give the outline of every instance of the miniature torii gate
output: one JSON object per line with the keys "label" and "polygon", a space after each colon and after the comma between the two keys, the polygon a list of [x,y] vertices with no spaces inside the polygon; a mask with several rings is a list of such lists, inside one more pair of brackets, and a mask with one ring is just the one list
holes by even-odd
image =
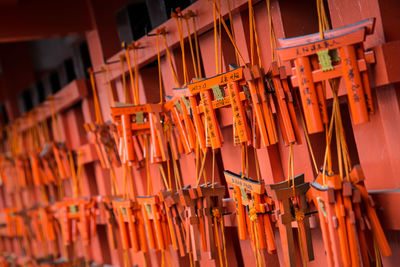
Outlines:
{"label": "miniature torii gate", "polygon": [[[278,40],[280,47],[276,49],[281,60],[285,61],[289,60],[294,62],[295,67],[292,71],[293,76],[291,77],[292,85],[299,88],[307,128],[310,133],[322,132],[324,129],[322,122],[325,111],[320,109],[326,109],[325,98],[319,84],[324,81],[336,78],[343,77],[345,82],[350,110],[354,124],[360,124],[369,120],[368,114],[374,112],[368,74],[366,64],[375,62],[373,52],[365,52],[362,43],[367,35],[373,33],[375,19],[368,19],[354,24],[324,32],[324,39],[321,40],[319,33],[299,37],[283,39]],[[339,61],[338,63],[332,64],[333,61]],[[338,53],[340,58],[336,58]]]}
{"label": "miniature torii gate", "polygon": [[[309,183],[304,182],[304,174],[301,174],[288,181],[284,181],[279,183],[268,185],[270,191],[275,202],[276,208],[276,213],[279,219],[279,227],[284,258],[287,266],[296,266],[295,252],[292,222],[296,221],[298,225],[298,229],[302,234],[303,239],[299,240],[300,246],[306,250],[303,257],[307,257],[306,259],[310,261],[314,259],[312,244],[311,233],[309,221],[309,216],[306,212],[307,210],[306,193],[310,187]],[[297,213],[301,213],[301,218],[297,218]],[[296,213],[296,206],[298,211]]]}
{"label": "miniature torii gate", "polygon": [[[236,205],[236,216],[238,224],[239,239],[243,240],[247,239],[246,228],[246,221],[248,221],[245,215],[245,209],[249,213],[248,216],[255,221],[255,232],[257,236],[258,243],[256,243],[256,248],[263,250],[267,249],[269,253],[273,254],[276,250],[276,246],[271,221],[268,212],[268,206],[272,201],[265,193],[265,186],[264,181],[257,181],[247,178],[229,171],[224,171],[225,176],[227,183],[233,185],[235,203]],[[251,200],[247,199],[247,191],[251,192]],[[248,226],[249,232],[251,233],[252,226],[250,222]]]}
{"label": "miniature torii gate", "polygon": [[[266,146],[277,143],[276,132],[268,99],[265,94],[265,90],[262,70],[254,65],[252,69],[241,67],[237,67],[227,72],[208,78],[199,80],[189,84],[187,86],[191,94],[190,98],[190,105],[200,144],[203,149],[206,147],[206,138],[210,139],[212,149],[221,148],[223,141],[219,126],[216,118],[215,109],[228,106],[232,106],[233,118],[233,122],[235,134],[235,139],[241,143],[250,141],[251,135],[251,131],[247,124],[247,120],[242,102],[248,99],[245,91],[240,89],[240,85],[248,85],[249,88],[248,97],[251,98],[259,132],[263,143]],[[205,132],[200,114],[204,112],[204,125],[207,127]],[[227,86],[228,95],[225,95],[223,87]],[[200,95],[200,103],[195,97]],[[213,100],[211,90],[215,96]],[[205,137],[200,133],[206,133]]]}
{"label": "miniature torii gate", "polygon": [[135,140],[137,136],[142,148],[144,148],[144,144],[140,137],[145,134],[149,134],[151,137],[151,146],[150,153],[152,162],[159,162],[168,160],[168,155],[161,123],[160,113],[162,112],[162,105],[158,104],[133,105],[129,104],[123,104],[119,103],[116,107],[111,107],[111,114],[115,123],[116,123],[119,135],[123,142],[124,151],[122,161],[125,162],[129,162],[135,164],[138,162],[138,155],[142,151]]}

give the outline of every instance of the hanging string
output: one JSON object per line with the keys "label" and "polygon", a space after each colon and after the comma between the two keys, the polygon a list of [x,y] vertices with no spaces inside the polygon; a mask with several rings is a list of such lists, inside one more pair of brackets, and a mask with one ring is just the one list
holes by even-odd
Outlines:
{"label": "hanging string", "polygon": [[120,57],[120,64],[122,76],[122,84],[124,96],[124,99],[125,103],[131,103],[131,99],[130,94],[127,87],[125,71],[125,55],[121,54]]}
{"label": "hanging string", "polygon": [[[306,126],[304,116],[301,110],[300,111],[299,113],[302,124],[302,126],[304,131],[305,137],[309,152],[311,156],[313,164],[316,174],[319,172],[315,157],[315,156],[311,143],[308,132]],[[294,94],[294,99],[298,106],[300,106],[300,102],[298,98],[297,94]]]}
{"label": "hanging string", "polygon": [[31,135],[33,147],[32,148],[32,152],[35,153],[39,150],[40,146],[39,133],[38,129],[39,129],[35,116],[34,112],[33,112],[29,114],[29,115],[33,127],[31,127]]}
{"label": "hanging string", "polygon": [[90,68],[88,69],[90,76],[90,80],[92,88],[94,101],[95,111],[96,119],[96,123],[101,124],[103,124],[104,123],[101,111],[99,100],[98,96],[95,82],[94,73],[92,69]]}
{"label": "hanging string", "polygon": [[166,175],[164,169],[162,165],[162,163],[160,163],[158,164],[160,175],[163,181],[165,189],[167,190],[171,190],[171,187],[167,181]]}
{"label": "hanging string", "polygon": [[375,236],[372,237],[373,239],[374,252],[376,264],[374,265],[377,267],[381,267],[383,266],[381,257],[378,243]]}
{"label": "hanging string", "polygon": [[248,175],[249,171],[249,153],[248,148],[246,143],[246,151],[245,149],[246,155],[246,172]]}
{"label": "hanging string", "polygon": [[111,99],[112,104],[114,104],[115,100],[114,92],[111,85],[110,72],[109,68],[109,64],[106,63],[105,66],[106,74],[106,78],[108,82],[109,86],[110,93]]}
{"label": "hanging string", "polygon": [[[337,150],[337,154],[340,179],[343,180],[344,175],[343,175],[342,156],[341,146],[340,133],[340,125],[338,125],[338,113],[337,115],[338,106],[334,115],[335,123],[335,133]],[[334,94],[334,105],[338,105],[337,98],[336,94],[335,96]]]}
{"label": "hanging string", "polygon": [[270,41],[271,53],[272,61],[277,61],[279,66],[280,66],[280,58],[276,56],[276,53],[275,48],[277,47],[276,42],[276,37],[274,28],[272,20],[271,7],[270,0],[266,0],[267,5],[268,19],[269,23],[269,27]]}
{"label": "hanging string", "polygon": [[77,168],[76,175],[78,182],[79,190],[79,194],[80,196],[84,195],[83,189],[84,189],[83,183],[83,179],[82,175],[84,163],[83,165],[83,152],[80,148],[77,155]]}
{"label": "hanging string", "polygon": [[[294,177],[294,158],[293,149],[293,145],[291,142],[289,145],[289,150],[288,165],[288,169],[287,173],[288,179],[288,185],[290,186],[291,179]],[[294,186],[294,182],[293,180],[293,184]]]}
{"label": "hanging string", "polygon": [[258,65],[262,67],[261,60],[260,50],[259,46],[258,35],[256,27],[254,12],[253,6],[251,0],[249,0],[248,5],[249,3],[249,20],[251,21],[250,26],[250,36],[251,56],[251,63],[253,66],[254,62],[254,46],[255,44],[257,55],[258,61]]}
{"label": "hanging string", "polygon": [[[351,164],[346,141],[344,134],[344,131],[340,112],[339,101],[337,93],[338,89],[338,85],[332,85],[336,87],[331,87],[334,99],[334,105],[336,105],[335,120],[335,128],[337,147],[339,171],[342,181],[345,176],[349,179],[348,173],[349,175],[349,169],[351,168]],[[342,171],[344,167],[344,172]]]}
{"label": "hanging string", "polygon": [[164,132],[163,132],[165,140],[167,140],[167,146],[170,148],[171,152],[171,158],[166,161],[167,168],[168,186],[169,190],[172,190],[171,168],[170,160],[175,160],[174,157],[174,155],[171,143],[172,141],[172,132],[171,134],[172,127],[171,122],[168,120],[167,119],[164,123]]}
{"label": "hanging string", "polygon": [[251,0],[248,1],[249,18],[249,22],[250,40],[250,61],[251,65],[254,65],[254,37],[252,13],[251,11],[252,9],[252,4]]}
{"label": "hanging string", "polygon": [[195,45],[196,49],[197,69],[198,76],[196,77],[202,77],[201,61],[200,58],[199,45],[197,31],[195,20],[195,16],[193,14],[192,18],[192,22],[194,34]]}
{"label": "hanging string", "polygon": [[[214,43],[215,57],[216,73],[217,75],[222,72],[222,59],[219,57],[222,55],[221,46],[221,15],[218,11],[218,29],[217,26],[217,4],[215,0],[213,0],[213,9],[214,31]],[[211,176],[212,182],[212,187],[214,190],[215,184],[215,149],[211,149],[212,151],[212,178]],[[208,127],[206,124],[206,129],[207,131]],[[206,131],[206,136],[208,136],[208,134]],[[207,182],[205,182],[206,187],[207,186]],[[219,0],[219,4],[220,4],[220,0]]]}
{"label": "hanging string", "polygon": [[[304,267],[308,267],[307,266],[306,254],[303,242],[303,231],[298,228],[298,237],[299,241],[300,253],[302,261]],[[304,213],[302,212],[297,208],[295,208],[295,218],[297,222],[298,223],[303,221],[304,219]]]}
{"label": "hanging string", "polygon": [[[245,62],[245,61],[236,44],[231,33],[224,20],[221,21],[221,22],[231,42],[234,47],[235,50],[239,56],[242,65],[243,64],[244,66]],[[220,13],[220,12],[219,8],[215,5],[216,13],[217,11],[219,15]]]}
{"label": "hanging string", "polygon": [[138,50],[139,44],[136,44],[136,46],[133,42],[131,45],[133,45],[134,49],[133,51],[134,69],[135,79],[134,98],[134,103],[135,105],[139,105],[140,104],[139,93],[139,67],[137,62],[138,60]]}
{"label": "hanging string", "polygon": [[[157,34],[156,37],[157,58],[158,64],[159,84],[160,95],[160,99],[161,105],[164,101],[163,92],[162,79],[161,66],[160,61],[159,40],[159,34]],[[162,177],[164,184],[164,185],[167,190],[171,190],[172,188],[171,174],[170,165],[170,160],[167,161],[168,183],[162,163],[159,163],[160,176]],[[166,138],[171,139],[172,137],[170,136],[171,132],[171,127],[166,127],[169,129],[166,129],[164,134]]]}
{"label": "hanging string", "polygon": [[41,116],[43,119],[41,124],[42,128],[43,135],[44,137],[44,141],[45,143],[49,143],[50,141],[50,136],[47,120],[45,116],[44,117],[44,113],[43,108],[41,112],[40,111]]}
{"label": "hanging string", "polygon": [[166,257],[168,265],[168,267],[171,267],[171,263],[170,254],[168,250],[165,250]]}
{"label": "hanging string", "polygon": [[[213,214],[213,218],[214,224],[214,229],[216,240],[217,247],[218,251],[218,255],[220,264],[220,266],[224,266],[223,264],[222,253],[220,245],[220,240],[218,228],[217,216],[214,215],[216,214]],[[213,213],[216,211],[216,210],[213,210]]]}
{"label": "hanging string", "polygon": [[[201,164],[201,165],[197,179],[196,186],[198,186],[201,178],[204,171],[205,163],[206,162],[207,150],[206,151],[203,156],[203,158]],[[204,183],[207,184],[207,179],[205,174],[204,177]]]}
{"label": "hanging string", "polygon": [[[170,190],[172,187],[171,171],[170,160],[167,161],[167,167],[168,179],[168,183]],[[174,160],[173,158],[172,160]]]}
{"label": "hanging string", "polygon": [[323,0],[316,0],[319,26],[320,37],[322,41],[324,38],[324,31],[329,30],[330,28],[329,22],[326,14]]}
{"label": "hanging string", "polygon": [[[170,171],[170,161],[172,160],[173,165],[174,177],[175,181],[175,185],[177,189],[181,189],[182,187],[181,180],[178,167],[177,162],[173,156],[172,159],[171,159],[167,161],[168,172],[169,186],[171,190],[172,188],[171,176]],[[169,135],[169,140],[172,140],[172,128],[168,126],[168,130],[167,134]],[[171,151],[173,150],[172,148],[172,144],[173,143],[169,142],[169,146]],[[196,165],[198,161],[197,160],[197,155],[196,158]],[[196,168],[196,176],[197,174],[197,166]]]}
{"label": "hanging string", "polygon": [[197,70],[198,63],[197,65],[196,58],[194,52],[192,41],[191,32],[190,33],[189,19],[194,15],[190,12],[186,13],[188,14],[185,14],[184,18],[186,26],[190,49],[192,61],[195,77],[199,77],[198,68]]}
{"label": "hanging string", "polygon": [[[230,29],[232,36],[232,41],[236,43],[235,37],[235,33],[234,31],[232,15],[230,3],[230,0],[226,0],[228,12],[229,21],[230,25]],[[239,64],[239,57],[237,52],[235,48],[235,54],[236,64]]]}
{"label": "hanging string", "polygon": [[165,29],[160,29],[157,34],[161,34],[161,35],[163,38],[165,49],[168,61],[170,66],[171,72],[175,82],[176,87],[180,87],[180,86],[175,69],[174,65],[173,64],[169,48],[166,37]]}
{"label": "hanging string", "polygon": [[58,124],[58,115],[56,115],[56,111],[54,97],[55,96],[51,95],[48,97],[51,111],[51,119],[53,132],[54,138],[52,138],[56,141],[61,141],[61,131]]}
{"label": "hanging string", "polygon": [[30,153],[34,150],[33,135],[33,130],[31,127],[27,132],[27,134],[26,134],[29,139],[28,142],[29,142],[26,151]]}
{"label": "hanging string", "polygon": [[147,181],[148,188],[147,189],[147,194],[149,195],[153,195],[153,188],[151,180],[150,165],[150,149],[149,138],[147,134],[144,139],[145,149],[146,149],[145,158],[146,169]]}
{"label": "hanging string", "polygon": [[130,261],[129,250],[125,249],[124,251],[123,249],[123,257],[124,267],[127,267],[131,266]]}
{"label": "hanging string", "polygon": [[[320,36],[321,40],[324,39],[324,31],[328,30],[331,28],[326,14],[324,5],[323,1],[318,0],[316,1],[319,27]],[[332,173],[332,164],[330,147],[331,146],[327,147],[327,159],[328,169],[329,173]],[[326,142],[328,143],[329,136],[328,135],[328,127],[325,123],[325,132]],[[322,82],[323,89],[325,92],[325,88],[326,86],[325,81]]]}
{"label": "hanging string", "polygon": [[[272,61],[273,61],[277,60],[278,64],[279,65],[280,65],[280,61],[279,57],[276,56],[276,50],[275,52],[276,44],[276,39],[275,32],[272,20],[272,18],[270,0],[266,0],[267,6],[267,11],[268,15],[270,39],[271,53]],[[316,173],[318,173],[318,166],[317,166],[314,154],[309,137],[309,135],[306,128],[304,118],[302,113],[300,110],[300,115],[305,135],[306,140],[308,147]],[[295,99],[297,103],[300,103],[297,98],[298,98],[296,94],[295,95]]]}
{"label": "hanging string", "polygon": [[75,169],[74,160],[71,151],[70,152],[69,150],[68,155],[70,166],[72,177],[73,195],[74,198],[78,198],[79,194],[79,188],[76,173]]}
{"label": "hanging string", "polygon": [[[328,160],[328,167],[331,172],[330,146],[333,129],[333,124],[335,124],[335,131],[337,151],[339,173],[341,180],[345,177],[349,179],[348,175],[351,168],[351,164],[343,126],[340,110],[338,95],[337,95],[339,84],[337,80],[331,79],[329,81],[333,97],[333,107],[331,120],[330,124],[329,129],[326,134],[326,148],[324,160],[323,173],[323,179],[325,184],[325,169]],[[324,5],[323,0],[316,0],[318,17],[319,24],[320,38],[324,40],[324,31],[329,30],[330,28],[329,22],[326,14]]]}
{"label": "hanging string", "polygon": [[[254,226],[254,224],[252,220],[250,218],[249,234],[251,242],[251,247],[253,248],[252,252],[253,250],[254,259],[255,257],[256,266],[260,267],[260,265],[258,257],[258,252],[257,245],[255,241]],[[249,217],[252,217],[253,214],[257,212],[254,209],[250,209],[249,213]],[[254,210],[254,212],[252,211]]]}
{"label": "hanging string", "polygon": [[115,195],[119,195],[119,190],[118,185],[115,174],[114,166],[112,164],[110,167],[110,175],[112,183],[112,192],[113,190],[112,194]]}
{"label": "hanging string", "polygon": [[15,138],[16,154],[21,154],[23,149],[22,142],[22,135],[18,135],[19,131],[20,122],[18,121],[15,125],[14,130],[14,134],[13,134]]}
{"label": "hanging string", "polygon": [[14,123],[6,127],[6,129],[7,135],[10,140],[10,149],[13,156],[16,156],[18,148],[17,149],[18,144],[16,143],[16,139],[14,133],[14,128],[16,128],[16,123]]}
{"label": "hanging string", "polygon": [[258,158],[257,151],[256,149],[253,149],[254,153],[255,162],[256,170],[257,180],[260,181],[261,181],[261,176],[259,162]]}
{"label": "hanging string", "polygon": [[[199,77],[200,62],[196,62],[199,60],[199,52],[197,40],[195,44],[196,47],[196,51],[197,55],[196,56],[194,50],[193,46],[191,33],[189,24],[189,20],[190,18],[195,16],[192,11],[189,10],[186,14],[182,16],[181,20],[185,20],[186,27],[189,44],[190,52],[192,60],[193,68],[195,77]],[[195,39],[197,39],[197,33],[195,29]],[[187,69],[187,66],[185,62],[185,66]],[[195,24],[193,19],[194,28]],[[181,23],[181,28],[182,26],[182,21]],[[180,32],[183,32],[183,28],[182,31]]]}
{"label": "hanging string", "polygon": [[182,24],[182,15],[178,9],[178,13],[172,13],[172,16],[176,22],[179,37],[181,52],[182,58],[182,62],[184,78],[184,83],[187,84],[188,82],[188,77],[186,63],[185,49],[184,42]]}
{"label": "hanging string", "polygon": [[[223,72],[222,67],[223,63],[222,65],[222,29],[221,25],[222,17],[220,13],[219,12],[218,19],[218,34],[219,38],[218,40],[219,58],[219,68],[218,73],[222,73]],[[221,0],[218,0],[218,6],[221,6]]]}
{"label": "hanging string", "polygon": [[217,18],[216,11],[217,9],[216,2],[217,1],[213,0],[213,14],[214,32],[214,52],[215,60],[216,74],[219,74],[219,70],[218,53],[218,45],[217,28]]}
{"label": "hanging string", "polygon": [[164,103],[163,88],[162,78],[161,67],[160,51],[159,46],[159,36],[160,35],[156,34],[156,44],[157,54],[158,72],[159,85],[160,97],[160,103],[162,104]]}
{"label": "hanging string", "polygon": [[246,172],[246,153],[245,148],[246,144],[244,143],[242,143],[241,146],[241,162],[242,174],[242,178],[245,178],[247,173]]}
{"label": "hanging string", "polygon": [[[324,39],[324,31],[329,30],[330,26],[326,15],[323,1],[321,1],[317,0],[317,12],[318,16],[319,28],[320,36],[321,40]],[[332,173],[332,167],[331,152],[330,147],[331,146],[327,147],[327,159],[328,169],[329,173]],[[325,136],[327,141],[326,142],[328,143],[329,136],[328,133],[328,127],[326,123],[325,126]],[[326,86],[325,81],[322,82],[323,89],[325,92],[325,88]]]}
{"label": "hanging string", "polygon": [[108,105],[111,106],[112,106],[114,102],[114,98],[112,90],[111,83],[107,76],[108,76],[108,71],[106,71],[106,68],[108,68],[108,66],[109,65],[105,64],[105,68],[103,67],[102,66],[100,70],[103,75],[104,85],[105,88],[108,88],[108,90],[106,90],[107,94]]}
{"label": "hanging string", "polygon": [[329,152],[330,154],[330,148],[329,150],[332,135],[333,131],[333,125],[334,117],[336,110],[337,106],[334,104],[333,106],[332,113],[330,121],[329,129],[328,130],[326,147],[325,151],[323,167],[323,184],[326,185],[325,173],[327,161],[328,155]]}
{"label": "hanging string", "polygon": [[162,248],[161,253],[161,267],[165,267],[165,252]]}
{"label": "hanging string", "polygon": [[[131,198],[134,202],[136,199],[136,195],[135,193],[133,181],[134,181],[132,173],[132,166],[127,165],[127,172],[128,186],[128,190],[129,190],[127,194],[128,198]],[[129,194],[130,192],[130,196]]]}
{"label": "hanging string", "polygon": [[[30,134],[32,145],[30,153],[36,154],[39,146],[38,141],[38,137],[36,134],[37,127],[33,113],[29,113],[28,118],[32,125],[32,126],[30,129]],[[41,192],[43,200],[47,199],[46,198],[45,193],[41,187]],[[37,168],[39,168],[38,165]],[[16,201],[18,200],[16,199],[15,199]],[[34,155],[33,157],[35,157]]]}
{"label": "hanging string", "polygon": [[128,199],[128,194],[129,196],[128,189],[128,166],[127,164],[123,164],[123,173],[124,187],[123,185],[124,190],[123,197],[124,199]]}
{"label": "hanging string", "polygon": [[257,212],[254,206],[252,206],[249,212],[250,216],[251,232],[251,236],[252,244],[254,248],[254,253],[256,264],[259,267],[263,266],[262,265],[262,257],[260,251],[260,246],[257,234],[256,233],[256,228],[257,228],[256,224],[257,216]]}
{"label": "hanging string", "polygon": [[212,149],[212,186],[214,189],[215,183],[215,149]]}
{"label": "hanging string", "polygon": [[[196,178],[199,177],[199,172],[200,156],[200,148],[198,138],[196,138],[195,155],[195,164]],[[198,179],[195,180],[198,181]]]}
{"label": "hanging string", "polygon": [[42,146],[46,141],[45,133],[44,132],[43,125],[42,121],[39,121],[41,112],[39,106],[37,109],[33,110],[33,116],[35,116],[35,128],[37,133],[37,137],[39,142],[39,150]]}
{"label": "hanging string", "polygon": [[175,160],[173,160],[174,173],[175,177],[175,182],[177,189],[182,189],[181,177],[180,176],[179,169],[177,163],[177,161]]}
{"label": "hanging string", "polygon": [[130,57],[130,53],[129,52],[131,48],[131,45],[128,45],[125,50],[125,57],[127,62],[129,74],[130,76],[131,88],[134,100],[133,98],[133,101],[135,105],[137,105],[136,102],[137,102],[136,89],[135,81],[132,68]]}
{"label": "hanging string", "polygon": [[221,228],[222,235],[223,247],[224,254],[225,266],[228,266],[227,254],[226,245],[226,241],[224,225],[224,220],[223,222],[222,217],[220,217],[219,220]]}

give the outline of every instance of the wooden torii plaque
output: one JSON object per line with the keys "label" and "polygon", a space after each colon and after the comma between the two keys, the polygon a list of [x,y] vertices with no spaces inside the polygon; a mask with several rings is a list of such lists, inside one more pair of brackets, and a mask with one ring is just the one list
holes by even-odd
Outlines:
{"label": "wooden torii plaque", "polygon": [[[233,186],[235,203],[236,205],[236,216],[238,223],[239,239],[243,240],[247,239],[246,228],[246,221],[250,220],[246,217],[246,210],[248,214],[247,216],[250,217],[250,210],[254,210],[256,215],[254,232],[257,234],[258,243],[256,244],[257,248],[264,251],[268,250],[268,253],[272,254],[276,252],[275,238],[273,233],[272,224],[268,213],[269,211],[269,206],[272,201],[266,194],[264,181],[258,181],[248,178],[242,177],[239,175],[229,171],[224,171],[224,173],[227,183]],[[251,222],[247,226],[249,233],[253,232]],[[247,192],[250,192],[251,198],[247,198]]]}
{"label": "wooden torii plaque", "polygon": [[187,253],[193,252],[193,260],[197,261],[201,260],[200,244],[199,235],[200,235],[199,230],[200,221],[202,218],[197,217],[197,199],[190,197],[190,186],[186,186],[188,187],[182,188],[179,192],[179,194],[181,205],[185,207],[185,211],[184,215],[185,221],[185,227],[186,237],[185,237]]}
{"label": "wooden torii plaque", "polygon": [[325,96],[322,91],[321,82],[328,80],[343,77],[346,86],[350,111],[354,124],[359,124],[369,121],[369,115],[374,112],[371,91],[367,69],[367,63],[374,63],[374,56],[373,52],[364,52],[363,43],[365,36],[373,33],[375,19],[368,19],[354,24],[324,32],[324,39],[321,40],[319,33],[298,37],[278,40],[280,47],[276,49],[281,60],[286,61],[290,60],[294,62],[295,67],[292,71],[293,76],[291,77],[292,85],[299,88],[303,110],[308,131],[311,133],[321,132],[324,130],[323,123],[326,112]]}
{"label": "wooden torii plaque", "polygon": [[138,163],[142,150],[141,148],[145,148],[142,138],[146,134],[150,136],[150,153],[152,162],[160,162],[168,160],[168,154],[161,122],[160,114],[162,111],[162,106],[159,104],[155,104],[135,105],[119,103],[116,107],[111,107],[111,114],[118,130],[118,135],[119,135],[123,145],[122,154],[122,162],[127,162],[134,165]]}
{"label": "wooden torii plaque", "polygon": [[163,213],[164,211],[168,223],[170,235],[172,240],[172,244],[174,249],[179,251],[181,257],[185,256],[186,252],[185,240],[184,235],[184,228],[181,216],[179,201],[179,195],[176,193],[166,190],[168,191],[161,191],[159,194],[160,201],[164,204],[161,207]]}
{"label": "wooden torii plaque", "polygon": [[[301,233],[302,239],[299,240],[300,246],[306,250],[305,252],[308,262],[314,259],[310,226],[309,221],[309,215],[307,215],[307,204],[305,195],[310,186],[309,183],[304,183],[304,174],[301,174],[288,181],[284,181],[279,183],[268,185],[270,191],[275,202],[276,208],[275,212],[276,212],[278,218],[282,247],[284,254],[284,258],[287,266],[296,266],[295,247],[293,233],[292,222],[297,222],[298,229]],[[297,213],[301,213],[302,218],[298,219]]]}

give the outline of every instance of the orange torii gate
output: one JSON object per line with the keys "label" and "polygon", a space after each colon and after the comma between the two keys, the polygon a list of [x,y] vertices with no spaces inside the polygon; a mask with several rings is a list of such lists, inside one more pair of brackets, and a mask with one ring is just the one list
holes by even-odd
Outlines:
{"label": "orange torii gate", "polygon": [[343,77],[346,87],[350,109],[354,124],[366,123],[369,119],[369,114],[374,114],[371,91],[367,69],[367,64],[375,62],[373,52],[365,52],[362,43],[365,39],[365,36],[373,33],[375,19],[368,19],[354,24],[324,32],[324,39],[321,40],[319,33],[299,37],[283,39],[279,39],[280,48],[277,48],[277,52],[282,61],[294,61],[295,66],[292,70],[293,77],[291,77],[292,85],[299,88],[303,110],[307,127],[310,133],[322,132],[324,130],[323,123],[327,123],[326,102],[326,97],[322,87],[322,82],[331,79]]}

